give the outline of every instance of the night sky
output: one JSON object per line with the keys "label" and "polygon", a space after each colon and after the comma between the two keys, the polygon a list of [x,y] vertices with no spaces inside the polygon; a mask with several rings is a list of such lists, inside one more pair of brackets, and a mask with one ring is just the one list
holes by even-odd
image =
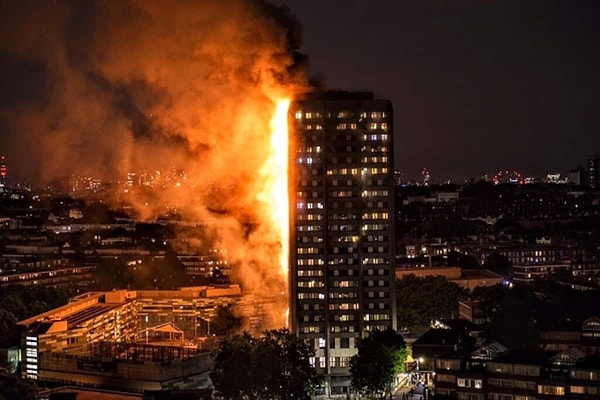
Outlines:
{"label": "night sky", "polygon": [[328,88],[373,90],[378,96],[391,99],[395,110],[396,167],[404,172],[406,178],[416,178],[423,167],[430,168],[433,180],[477,178],[485,173],[492,174],[501,169],[516,169],[527,175],[539,176],[554,171],[565,173],[585,163],[590,154],[600,151],[600,1],[474,0],[412,1],[392,0],[367,1],[363,0],[284,0],[304,26],[303,50],[310,58],[310,74],[321,75]]}
{"label": "night sky", "polygon": [[[588,156],[600,152],[600,0],[269,0],[276,4],[286,4],[304,27],[302,51],[310,60],[310,75],[318,77],[326,88],[373,90],[379,97],[392,99],[395,112],[395,164],[409,180],[419,177],[422,168],[428,167],[434,181],[465,179],[508,169],[539,177],[549,172],[565,173],[586,163]],[[169,46],[189,46],[211,39],[212,27],[189,25],[196,38],[181,32],[183,39],[171,38],[174,44],[155,49],[152,43],[161,41],[163,31],[177,31],[188,13],[169,19],[163,16],[184,6],[193,8],[205,25],[214,20],[201,18],[212,9],[236,2],[207,1],[175,3],[156,15],[156,20],[145,19],[120,4],[135,4],[143,9],[149,2],[25,1],[0,0],[0,153],[8,156],[10,177],[23,176],[32,179],[42,171],[48,175],[73,170],[70,158],[74,155],[93,166],[114,166],[123,159],[114,152],[118,128],[131,124],[134,133],[130,141],[140,141],[137,129],[146,132],[152,123],[146,111],[162,104],[153,98],[163,94],[163,88],[148,85],[154,72],[166,61],[182,70],[188,50],[179,50],[178,60]],[[161,81],[170,98],[164,104],[174,106],[174,91],[181,99],[191,93]],[[226,53],[245,58],[242,51],[229,51],[230,40],[218,40],[214,54]],[[218,18],[238,27],[245,17],[218,11]],[[137,36],[151,39],[143,55],[135,52]],[[131,61],[125,73],[112,67],[116,60],[121,64]],[[191,78],[195,69],[211,66],[210,60],[190,67]],[[124,11],[106,16],[103,12],[121,7]],[[98,133],[107,138],[99,148]],[[269,29],[263,20],[257,29]],[[195,86],[209,88],[202,81]]]}

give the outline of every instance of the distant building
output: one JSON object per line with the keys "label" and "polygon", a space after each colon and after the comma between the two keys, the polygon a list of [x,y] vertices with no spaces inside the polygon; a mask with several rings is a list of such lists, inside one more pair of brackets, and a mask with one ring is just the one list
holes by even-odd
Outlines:
{"label": "distant building", "polygon": [[0,159],[0,189],[4,190],[6,187],[7,169],[5,156],[1,156]]}
{"label": "distant building", "polygon": [[595,189],[600,188],[600,154],[593,154],[588,160],[588,182],[590,187]]}
{"label": "distant building", "polygon": [[89,286],[93,281],[93,273],[97,267],[94,266],[71,266],[65,267],[42,269],[11,273],[0,273],[0,287],[12,285],[57,287],[62,286],[77,286],[82,287]]}
{"label": "distant building", "polygon": [[573,170],[568,173],[567,178],[567,183],[572,185],[579,186],[582,184],[583,180],[582,178],[584,174],[583,174],[581,170],[577,169],[578,170]]}
{"label": "distant building", "polygon": [[564,351],[570,348],[575,347],[579,349],[588,355],[595,355],[600,354],[600,318],[596,317],[591,317],[576,326],[570,326],[554,327],[550,329],[544,329],[540,331],[539,340],[540,347],[548,351]]}
{"label": "distant building", "polygon": [[343,92],[316,93],[291,105],[290,111],[291,127],[296,141],[291,168],[296,183],[292,199],[290,320],[293,331],[301,337],[312,342],[316,351],[315,366],[326,377],[325,394],[342,395],[350,392],[349,360],[355,354],[359,339],[366,336],[371,329],[395,328],[394,253],[393,117],[391,101],[374,99],[373,93]]}
{"label": "distant building", "polygon": [[491,343],[481,348],[473,350],[464,349],[442,356],[436,357],[434,364],[434,388],[436,395],[446,395],[452,398],[475,400],[501,400],[510,399],[514,400],[537,399],[597,399],[600,394],[600,358],[596,356],[587,356],[578,349],[573,348],[560,352],[526,351],[510,351],[495,343]]}
{"label": "distant building", "polygon": [[414,275],[418,277],[437,276],[441,276],[463,288],[471,290],[477,287],[487,287],[503,283],[503,277],[491,271],[484,269],[463,269],[459,267],[446,266],[438,267],[427,267],[418,267],[408,268],[404,267],[396,268],[396,280],[401,279],[405,276],[410,275]]}

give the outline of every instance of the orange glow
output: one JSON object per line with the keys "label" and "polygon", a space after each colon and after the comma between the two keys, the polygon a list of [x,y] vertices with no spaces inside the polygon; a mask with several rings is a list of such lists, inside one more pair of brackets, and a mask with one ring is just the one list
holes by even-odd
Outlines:
{"label": "orange glow", "polygon": [[290,103],[288,99],[277,100],[275,110],[270,123],[271,132],[270,145],[270,155],[261,172],[265,184],[259,199],[267,204],[268,214],[273,228],[279,235],[281,245],[279,259],[280,274],[283,280],[287,282],[288,273],[289,245],[289,209],[288,186],[288,126],[287,115]]}

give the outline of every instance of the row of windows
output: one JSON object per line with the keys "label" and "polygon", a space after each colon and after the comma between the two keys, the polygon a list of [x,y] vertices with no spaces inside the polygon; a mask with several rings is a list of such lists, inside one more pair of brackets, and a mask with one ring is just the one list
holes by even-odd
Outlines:
{"label": "row of windows", "polygon": [[371,269],[369,269],[366,271],[367,275],[371,276],[374,275],[379,275],[381,276],[386,275],[386,270],[381,268],[377,270]]}
{"label": "row of windows", "polygon": [[300,281],[296,284],[300,288],[321,288],[325,287],[325,286],[324,282],[320,281],[310,280],[312,281]]}
{"label": "row of windows", "polygon": [[387,186],[387,181],[383,179],[367,179],[366,184],[369,186]]}
{"label": "row of windows", "polygon": [[364,134],[363,136],[363,140],[366,141],[386,141],[389,139],[389,135],[387,133],[385,134]]}
{"label": "row of windows", "polygon": [[571,377],[577,379],[595,381],[599,381],[600,379],[600,372],[596,371],[571,370]]}
{"label": "row of windows", "polygon": [[304,334],[311,333],[320,333],[324,331],[324,328],[320,326],[316,325],[308,325],[310,326],[306,326],[302,327],[302,333],[306,333]]}
{"label": "row of windows", "polygon": [[[486,400],[530,400],[535,399],[535,397],[524,395],[518,395],[498,393],[489,393]],[[537,394],[565,396],[565,388],[561,386],[549,385],[539,385],[537,388]],[[458,387],[481,389],[481,379],[470,379],[458,378],[456,381]],[[599,390],[595,387],[579,386],[570,386],[570,393],[577,394],[597,395]],[[451,375],[439,374],[436,377],[436,381],[441,382],[454,382],[455,376]],[[528,389],[536,389],[535,382],[533,387]]]}
{"label": "row of windows", "polygon": [[467,388],[482,389],[482,381],[483,380],[479,379],[458,378],[457,381],[457,386]]}
{"label": "row of windows", "polygon": [[364,248],[365,252],[370,254],[371,253],[386,253],[388,252],[388,248],[381,246],[377,247],[369,246]]}
{"label": "row of windows", "polygon": [[352,197],[357,194],[354,192],[350,190],[341,190],[339,191],[333,191],[329,193],[329,196],[334,197]]}
{"label": "row of windows", "polygon": [[324,300],[325,298],[325,294],[323,293],[300,292],[297,297],[298,297],[299,300],[309,299],[313,299]]}
{"label": "row of windows", "polygon": [[[328,265],[332,266],[339,265],[351,265],[355,264],[355,259],[357,260],[358,256],[356,254],[349,258],[341,258],[333,259],[329,260]],[[336,276],[342,272],[338,271],[337,269],[333,271],[334,275]],[[352,270],[350,270],[349,272],[348,270],[348,275],[352,275]]]}
{"label": "row of windows", "polygon": [[298,270],[297,273],[298,278],[306,278],[323,277],[324,275],[324,271],[322,270]]}
{"label": "row of windows", "polygon": [[323,226],[321,225],[299,225],[298,224],[297,229],[299,232],[319,232],[323,230]]}
{"label": "row of windows", "polygon": [[[297,247],[296,252],[300,255],[319,255],[324,253],[324,249],[320,247]],[[388,264],[387,259],[383,257],[365,257],[362,261],[362,265],[367,265]],[[344,248],[346,247],[334,247],[330,250],[332,254],[353,254],[356,249],[352,247]],[[355,257],[350,258],[345,258],[331,259],[329,262],[330,265],[341,264],[346,264],[353,265]],[[388,253],[388,249],[385,247],[370,247],[365,248],[365,252],[369,254],[377,254]],[[299,259],[298,261],[303,260],[297,264],[299,265],[324,265],[319,261],[311,261]]]}
{"label": "row of windows", "polygon": [[[323,322],[324,320],[324,316],[322,315],[314,315],[313,318],[313,322]],[[305,315],[304,317],[303,315],[303,321],[306,322],[310,322],[310,317],[309,315]]]}
{"label": "row of windows", "polygon": [[356,317],[354,314],[335,314],[331,316],[330,315],[330,320],[334,322],[338,322],[353,321],[357,318]]}
{"label": "row of windows", "polygon": [[325,310],[325,306],[322,304],[317,303],[311,304],[305,303],[303,304],[302,305],[302,309],[306,311],[308,311],[312,309],[314,311],[323,311]]}
{"label": "row of windows", "polygon": [[383,235],[367,235],[363,237],[366,242],[380,242],[385,241],[387,240],[385,236]]}
{"label": "row of windows", "polygon": [[388,190],[363,190],[361,194],[362,197],[371,197],[388,196],[389,193]]}
{"label": "row of windows", "polygon": [[345,180],[332,179],[334,180],[331,180],[331,185],[334,186],[352,186],[353,184],[353,180],[349,179]]}
{"label": "row of windows", "polygon": [[386,281],[384,280],[380,280],[376,281],[372,280],[369,280],[365,283],[367,283],[367,287],[385,287],[386,285]]}
{"label": "row of windows", "polygon": [[310,181],[310,186],[316,187],[321,186],[322,182],[321,180],[310,180],[303,179],[300,186],[305,187],[307,187]]}
{"label": "row of windows", "polygon": [[355,250],[358,250],[354,247],[333,247],[330,251],[334,254],[340,254],[338,253],[346,254],[350,254],[354,253]]}
{"label": "row of windows", "polygon": [[387,163],[389,159],[388,157],[384,156],[371,156],[367,157],[364,157],[360,160],[364,163]]}
{"label": "row of windows", "polygon": [[319,202],[306,202],[308,203],[302,202],[298,202],[297,204],[297,208],[300,209],[304,209],[306,206],[306,209],[323,209],[324,207],[323,203]]}
{"label": "row of windows", "polygon": [[[491,386],[510,388],[514,387],[515,382],[513,380],[509,379],[503,379],[492,378],[488,379],[488,384]],[[532,388],[535,389],[535,386]]]}
{"label": "row of windows", "polygon": [[312,237],[307,236],[303,236],[297,238],[300,243],[322,243],[323,241],[323,237],[319,236],[310,236]]}
{"label": "row of windows", "polygon": [[338,288],[344,288],[359,287],[359,282],[355,280],[344,280],[342,281],[335,281],[331,282],[331,287]]}
{"label": "row of windows", "polygon": [[[362,206],[365,202],[355,201],[338,201],[336,200],[331,202],[330,209],[334,210],[339,209],[346,209],[345,212],[351,212],[356,211],[356,208]],[[387,202],[376,202],[368,201],[367,204],[367,208],[387,208]]]}
{"label": "row of windows", "polygon": [[383,264],[389,264],[388,260],[386,258],[380,257],[365,257],[363,260],[363,265],[368,264],[374,265]]}
{"label": "row of windows", "polygon": [[321,124],[317,124],[311,125],[313,124],[308,124],[303,128],[306,130],[314,130],[312,129],[319,131],[323,129],[322,125]]}
{"label": "row of windows", "polygon": [[339,231],[343,232],[348,231],[353,231],[357,229],[357,226],[353,224],[338,224],[340,225],[334,224],[336,225],[329,225],[328,227],[329,231],[335,232]]}
{"label": "row of windows", "polygon": [[389,314],[385,313],[380,313],[382,314],[364,314],[363,319],[365,321],[376,321],[389,320],[390,318]]}
{"label": "row of windows", "polygon": [[[380,168],[378,167],[372,167],[368,168],[338,168],[328,169],[325,174],[329,176],[340,175],[352,175],[356,176],[360,174],[361,176],[369,174],[387,174],[389,170],[387,167]],[[305,181],[302,181],[302,185],[306,187]]]}
{"label": "row of windows", "polygon": [[358,292],[332,292],[334,293],[329,293],[329,298],[332,299],[349,299],[358,298]]}
{"label": "row of windows", "polygon": [[[365,129],[372,130],[381,130],[387,132],[389,128],[389,124],[386,122],[370,122],[365,125]],[[350,123],[343,122],[336,125],[336,130],[357,130],[359,127],[357,123],[352,122]],[[312,125],[307,125],[306,128],[308,130],[312,129]],[[314,128],[317,130],[322,129],[322,125],[315,125],[320,128]]]}
{"label": "row of windows", "polygon": [[599,394],[598,388],[597,387],[583,386],[574,386],[574,385],[570,387],[570,391],[571,393],[580,394],[584,394],[595,395]]}
{"label": "row of windows", "polygon": [[335,303],[333,304],[329,304],[329,310],[333,311],[340,310],[344,311],[347,310],[359,310],[361,306],[357,303]]}
{"label": "row of windows", "polygon": [[388,219],[389,217],[389,213],[385,212],[373,212],[369,213],[363,213],[362,218],[365,219]]}
{"label": "row of windows", "polygon": [[314,163],[316,163],[322,161],[318,158],[308,157],[298,157],[297,159],[297,163],[300,164],[306,164],[311,165]]}
{"label": "row of windows", "polygon": [[297,218],[299,222],[300,221],[319,221],[323,220],[323,214],[313,214],[309,213],[307,214],[298,214]]}
{"label": "row of windows", "polygon": [[379,152],[386,153],[388,152],[388,148],[387,146],[379,145],[370,145],[366,146],[362,146],[361,148],[361,152],[365,153],[366,152]]}
{"label": "row of windows", "polygon": [[[296,264],[299,266],[313,266],[317,265],[320,266],[324,265],[324,261],[320,258],[299,258]],[[367,257],[363,259],[363,265],[385,265],[389,264],[388,260],[383,257]],[[354,258],[339,258],[337,259],[333,259],[329,261],[330,265],[354,265]],[[321,270],[308,270],[302,269],[298,271],[299,276],[323,276],[321,275],[313,275],[322,272]],[[354,270],[344,270],[334,269],[332,272],[334,276],[346,275],[351,276],[354,274]],[[375,269],[368,269],[366,274],[371,275],[375,274]],[[384,275],[384,269],[377,269],[379,275]]]}
{"label": "row of windows", "polygon": [[322,149],[321,146],[317,145],[316,146],[312,146],[298,147],[297,150],[298,153],[320,153]]}
{"label": "row of windows", "polygon": [[349,236],[341,236],[336,239],[337,242],[344,243],[354,243],[358,241],[359,237],[355,235],[351,235]]}
{"label": "row of windows", "polygon": [[[368,291],[367,293],[367,297],[370,298],[374,298],[378,297],[381,298],[385,298],[386,296],[386,292],[382,291],[376,292],[372,291]],[[383,306],[381,306],[384,303],[379,303],[381,309],[386,308]]]}
{"label": "row of windows", "polygon": [[[323,192],[316,191],[298,190],[296,193],[296,197],[299,199],[318,198],[323,196]],[[348,190],[334,190],[329,192],[329,196],[334,197],[351,197],[355,195],[358,196],[359,193]],[[387,186],[383,179],[369,179],[366,186]],[[352,180],[348,180],[344,182],[335,179],[331,181],[331,186],[353,186]],[[367,197],[368,192],[364,191],[360,193],[362,197]]]}
{"label": "row of windows", "polygon": [[315,247],[300,247],[298,248],[297,249],[297,254],[321,254],[323,251],[323,249]]}
{"label": "row of windows", "polygon": [[322,193],[317,191],[307,192],[309,191],[297,191],[297,193],[296,194],[298,198],[309,198],[307,197],[317,198],[322,197]]}
{"label": "row of windows", "polygon": [[363,231],[378,231],[387,230],[388,228],[388,224],[364,224],[362,228]]}
{"label": "row of windows", "polygon": [[[337,357],[331,356],[333,357],[329,357],[329,367],[334,368],[336,367],[343,368],[349,367],[350,357]],[[326,357],[310,357],[309,361],[312,367],[325,368],[327,367],[326,362]],[[318,360],[318,365],[316,364]]]}
{"label": "row of windows", "polygon": [[[305,299],[310,300],[325,300],[325,294],[321,292],[301,292],[296,296],[301,300]],[[358,292],[330,292],[328,295],[329,299],[354,299],[358,298]],[[370,291],[366,293],[368,298],[375,298],[377,295],[381,298],[385,298],[385,291],[374,292],[376,291]],[[385,309],[387,307],[385,303],[368,303],[366,308],[373,309],[377,308],[381,309]],[[351,302],[346,304],[352,304]]]}
{"label": "row of windows", "polygon": [[[347,337],[345,338],[333,338],[333,340],[330,340],[330,348],[332,349],[339,348],[343,349],[347,349],[351,347],[351,339]],[[315,347],[322,349],[326,347],[326,338],[316,338],[315,341]],[[353,340],[352,341],[356,348],[357,341]]]}
{"label": "row of windows", "polygon": [[334,326],[330,327],[330,332],[335,333],[351,333],[359,330],[352,325],[345,325],[343,326]]}
{"label": "row of windows", "polygon": [[[364,119],[369,118],[377,120],[383,119],[388,117],[389,113],[385,111],[363,111],[358,115],[360,119]],[[296,110],[294,114],[295,119],[299,120],[304,118],[305,119],[318,119],[323,118],[323,114],[318,111],[308,111],[304,112],[304,114],[302,110]],[[336,112],[328,112],[325,114],[326,118],[333,118],[342,119],[355,118],[357,114],[355,112],[348,110],[344,110]]]}

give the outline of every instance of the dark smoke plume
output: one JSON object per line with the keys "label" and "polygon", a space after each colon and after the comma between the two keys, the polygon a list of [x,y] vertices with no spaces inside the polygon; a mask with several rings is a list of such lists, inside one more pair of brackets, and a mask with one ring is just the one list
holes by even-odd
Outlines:
{"label": "dark smoke plume", "polygon": [[185,171],[185,184],[178,187],[161,187],[148,193],[128,197],[142,217],[151,219],[165,212],[166,205],[190,219],[209,222],[217,239],[238,266],[247,288],[277,290],[282,287],[277,265],[277,253],[282,248],[277,231],[263,221],[267,206],[256,199],[263,186],[259,172],[269,154],[270,121],[277,99],[291,96],[303,90],[305,57],[299,53],[301,26],[288,9],[259,0],[169,1],[158,0],[80,1],[5,1],[0,2],[0,71],[2,78],[0,89],[0,130],[4,139],[0,151],[8,155],[19,175],[41,183],[71,173],[114,180],[123,179],[129,171]]}

